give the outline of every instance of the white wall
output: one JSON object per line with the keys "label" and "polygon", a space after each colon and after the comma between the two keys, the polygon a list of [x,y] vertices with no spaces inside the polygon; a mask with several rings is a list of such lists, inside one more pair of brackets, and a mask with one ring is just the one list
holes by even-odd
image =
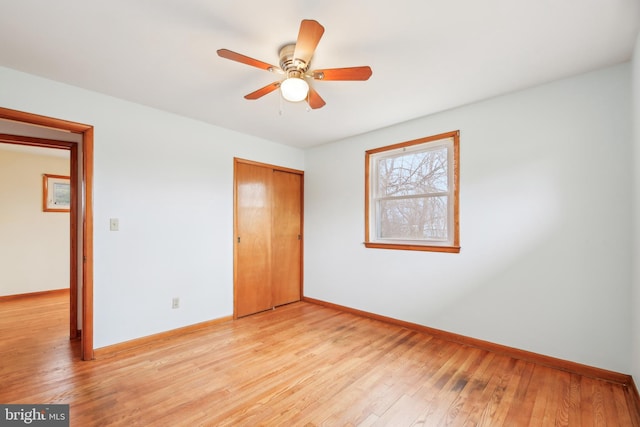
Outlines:
{"label": "white wall", "polygon": [[632,65],[632,85],[633,106],[632,110],[633,134],[633,163],[634,167],[633,192],[633,198],[634,206],[633,210],[634,228],[633,238],[634,248],[632,252],[633,258],[632,265],[634,266],[633,275],[633,288],[631,300],[632,306],[632,332],[631,336],[632,348],[632,372],[636,385],[640,387],[640,34],[636,42]]}
{"label": "white wall", "polygon": [[69,212],[42,212],[42,174],[69,175],[69,158],[14,151],[6,144],[0,144],[0,295],[11,295],[69,288],[70,224]]}
{"label": "white wall", "polygon": [[[304,152],[128,102],[0,67],[0,106],[95,125],[94,247],[95,348],[232,314],[232,210],[233,156],[305,170],[305,295],[441,329],[621,372],[631,370],[631,201],[630,65],[626,64],[442,113]],[[363,249],[364,150],[455,129],[461,130],[461,254],[449,254]],[[107,227],[112,216],[120,219],[120,232],[110,232]],[[170,309],[173,296],[180,296],[182,309]],[[639,308],[637,291],[634,308]]]}
{"label": "white wall", "polygon": [[[231,315],[233,311],[233,156],[300,169],[304,169],[304,155],[302,151],[171,114],[0,67],[0,106],[93,125],[94,137],[94,344],[96,348],[187,325]],[[109,232],[109,219],[114,217],[120,220],[120,232]],[[171,297],[180,297],[181,309],[171,310]]]}
{"label": "white wall", "polygon": [[[631,182],[630,65],[624,64],[438,114],[306,151],[305,190],[305,296],[497,343],[628,374],[631,366],[630,330],[631,236]],[[364,150],[458,129],[461,133],[460,230],[462,253],[450,254],[364,248]]]}

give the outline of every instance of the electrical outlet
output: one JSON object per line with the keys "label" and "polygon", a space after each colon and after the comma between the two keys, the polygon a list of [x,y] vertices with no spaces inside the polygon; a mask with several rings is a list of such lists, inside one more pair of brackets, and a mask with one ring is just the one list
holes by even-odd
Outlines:
{"label": "electrical outlet", "polygon": [[180,305],[180,302],[179,297],[174,297],[172,300],[172,309],[178,309]]}

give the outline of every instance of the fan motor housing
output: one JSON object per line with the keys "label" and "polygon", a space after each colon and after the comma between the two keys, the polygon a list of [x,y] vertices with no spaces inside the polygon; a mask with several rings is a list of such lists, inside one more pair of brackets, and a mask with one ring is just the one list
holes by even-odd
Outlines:
{"label": "fan motor housing", "polygon": [[299,59],[294,58],[294,54],[296,45],[294,44],[287,44],[282,47],[279,52],[280,64],[279,62],[280,67],[287,75],[294,74],[298,74],[303,75],[308,69],[311,62],[307,63]]}

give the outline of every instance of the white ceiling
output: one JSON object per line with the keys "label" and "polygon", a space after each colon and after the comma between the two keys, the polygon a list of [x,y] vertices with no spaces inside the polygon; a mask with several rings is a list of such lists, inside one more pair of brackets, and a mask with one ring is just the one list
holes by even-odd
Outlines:
{"label": "white ceiling", "polygon": [[[348,137],[479,100],[630,60],[640,21],[639,0],[402,0],[394,1],[320,0],[120,0],[98,1],[74,0],[0,0],[0,65],[165,110],[266,139],[300,147],[308,147]],[[328,68],[370,65],[374,75],[366,82],[315,82],[314,86],[327,103],[322,109],[308,111],[304,103],[293,104],[282,101],[277,91],[255,101],[247,101],[242,96],[278,79],[278,75],[216,56],[216,49],[226,48],[277,66],[279,46],[295,41],[301,19],[315,19],[326,28],[310,68]]]}

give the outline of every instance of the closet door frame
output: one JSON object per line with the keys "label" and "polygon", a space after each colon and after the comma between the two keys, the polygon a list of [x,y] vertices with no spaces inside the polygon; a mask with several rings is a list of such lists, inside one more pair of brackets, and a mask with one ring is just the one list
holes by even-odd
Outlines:
{"label": "closet door frame", "polygon": [[234,222],[233,226],[234,232],[233,236],[234,254],[234,264],[233,268],[234,280],[234,303],[233,301],[234,310],[233,317],[235,319],[239,318],[237,309],[238,305],[238,273],[239,269],[238,260],[238,239],[239,235],[238,218],[238,191],[237,170],[238,164],[244,164],[267,168],[271,170],[297,174],[300,175],[300,228],[301,232],[300,247],[300,299],[303,300],[303,280],[304,274],[303,270],[304,250],[304,171],[240,158],[234,156],[234,213],[233,218]]}

